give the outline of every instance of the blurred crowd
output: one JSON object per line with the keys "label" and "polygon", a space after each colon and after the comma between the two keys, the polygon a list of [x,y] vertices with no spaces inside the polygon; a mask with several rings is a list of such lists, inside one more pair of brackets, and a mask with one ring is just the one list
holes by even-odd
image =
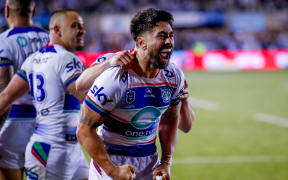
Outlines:
{"label": "blurred crowd", "polygon": [[[287,19],[283,26],[273,30],[267,29],[259,32],[235,32],[225,25],[214,27],[205,27],[175,28],[175,49],[194,49],[199,46],[207,50],[232,49],[232,50],[239,49],[288,49],[288,0],[202,0],[80,0],[36,0],[37,6],[36,14],[49,14],[56,9],[67,8],[76,9],[85,16],[93,14],[129,13],[133,13],[138,10],[149,7],[154,7],[164,9],[171,11],[180,11],[185,12],[189,11],[202,12],[218,12],[222,13],[241,12],[263,12],[267,14],[281,11],[286,13]],[[85,51],[95,51],[127,49],[132,48],[134,45],[129,33],[117,33],[113,34],[101,31],[91,25],[86,26],[87,31],[86,40],[87,45]],[[3,12],[5,1],[0,1],[1,15]]]}

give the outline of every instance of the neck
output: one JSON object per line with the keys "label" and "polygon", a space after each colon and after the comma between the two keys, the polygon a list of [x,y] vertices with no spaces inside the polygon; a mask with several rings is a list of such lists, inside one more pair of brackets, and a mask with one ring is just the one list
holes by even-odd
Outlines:
{"label": "neck", "polygon": [[137,50],[136,56],[136,60],[134,65],[133,63],[133,68],[134,72],[138,74],[139,76],[147,78],[155,78],[159,71],[159,69],[154,67],[149,61],[149,57],[142,52],[141,50]]}
{"label": "neck", "polygon": [[65,44],[60,38],[56,37],[53,38],[53,34],[52,37],[50,33],[50,43],[48,44],[56,44],[61,46],[67,50],[68,51],[73,52],[77,51],[74,49],[68,48]]}
{"label": "neck", "polygon": [[32,19],[28,18],[14,18],[13,20],[9,21],[8,22],[10,28],[19,27],[23,27],[32,26],[33,24]]}

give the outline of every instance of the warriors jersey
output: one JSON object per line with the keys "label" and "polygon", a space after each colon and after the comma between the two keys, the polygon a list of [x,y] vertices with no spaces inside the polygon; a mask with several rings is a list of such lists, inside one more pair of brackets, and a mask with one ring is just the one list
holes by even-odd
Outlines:
{"label": "warriors jersey", "polygon": [[89,91],[85,100],[86,105],[91,109],[100,114],[107,117],[102,125],[98,129],[98,134],[102,139],[109,154],[114,154],[138,157],[148,156],[156,152],[156,148],[155,143],[158,123],[161,116],[169,106],[177,105],[180,101],[179,97],[184,89],[184,75],[182,71],[172,63],[170,63],[167,68],[158,70],[160,71],[155,78],[144,78],[139,76],[131,69],[124,70],[119,67],[113,67],[106,70],[97,78]]}
{"label": "warriors jersey", "polygon": [[[49,43],[49,36],[48,32],[40,28],[36,27],[17,27],[15,28],[11,28],[7,30],[0,35],[0,66],[13,66],[15,73],[19,69],[27,57],[31,54],[35,52]],[[17,100],[22,104],[32,104],[30,96],[27,94]]]}
{"label": "warriors jersey", "polygon": [[71,83],[75,81],[83,70],[84,66],[76,55],[68,51],[60,45],[50,45],[45,47],[28,57],[24,64],[22,65],[21,70],[16,73],[29,83],[33,105],[35,106],[37,113],[35,133],[48,139],[56,141],[62,141],[68,138],[76,138],[76,125],[80,108],[80,103],[75,97],[70,94],[67,94],[66,89]]}

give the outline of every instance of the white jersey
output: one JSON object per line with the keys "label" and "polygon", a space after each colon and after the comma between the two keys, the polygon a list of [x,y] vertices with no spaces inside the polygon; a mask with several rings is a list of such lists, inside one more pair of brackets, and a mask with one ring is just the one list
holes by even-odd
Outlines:
{"label": "white jersey", "polygon": [[[49,43],[49,35],[47,31],[37,27],[33,26],[34,27],[21,27],[11,28],[0,34],[0,66],[14,66],[14,72],[21,68],[21,66],[27,57],[31,54],[35,52]],[[32,104],[30,96],[27,94],[17,100],[22,104]]]}
{"label": "white jersey", "polygon": [[156,141],[157,127],[161,116],[169,106],[177,105],[180,101],[179,95],[180,96],[184,87],[184,75],[182,71],[171,62],[166,69],[161,69],[155,78],[144,78],[139,76],[131,69],[124,70],[119,67],[113,67],[106,70],[97,78],[89,91],[85,100],[86,105],[96,112],[107,117],[103,125],[98,128],[98,134],[103,140],[109,154],[115,154],[140,157],[150,155],[156,152],[155,139]]}
{"label": "white jersey", "polygon": [[67,94],[66,89],[69,85],[77,79],[84,68],[83,64],[76,55],[68,51],[60,45],[50,45],[44,47],[39,51],[29,56],[21,68],[21,70],[16,73],[30,84],[30,93],[32,97],[32,101],[37,111],[36,126],[34,134],[36,134],[51,140],[56,141],[72,140],[76,140],[76,125],[79,117],[80,103],[74,96]]}

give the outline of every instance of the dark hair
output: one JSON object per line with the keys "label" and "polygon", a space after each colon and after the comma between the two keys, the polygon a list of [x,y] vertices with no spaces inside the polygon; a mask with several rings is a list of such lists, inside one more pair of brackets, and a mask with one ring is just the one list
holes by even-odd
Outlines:
{"label": "dark hair", "polygon": [[7,4],[8,4],[9,8],[13,11],[19,16],[27,17],[32,13],[35,6],[35,4],[34,0],[9,0]]}
{"label": "dark hair", "polygon": [[151,31],[156,25],[156,24],[161,21],[168,22],[173,28],[173,22],[174,20],[172,15],[168,12],[164,10],[161,10],[153,8],[149,8],[138,12],[132,19],[130,23],[130,32],[134,40],[142,33],[147,31]]}

